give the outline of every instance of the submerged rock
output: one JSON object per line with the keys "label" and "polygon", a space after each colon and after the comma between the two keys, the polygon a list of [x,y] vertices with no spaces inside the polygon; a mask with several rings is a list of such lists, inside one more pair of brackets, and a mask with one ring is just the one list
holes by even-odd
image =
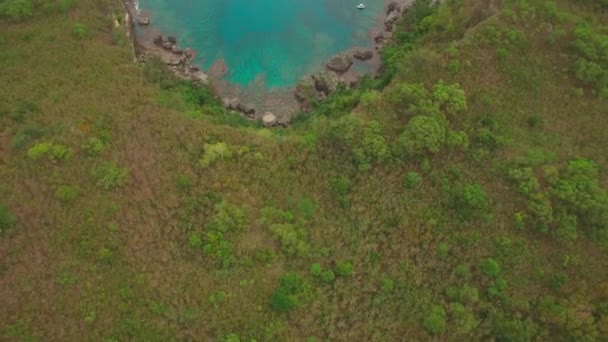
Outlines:
{"label": "submerged rock", "polygon": [[374,55],[373,51],[369,50],[358,50],[353,53],[354,58],[355,58],[359,60],[364,61],[371,59]]}
{"label": "submerged rock", "polygon": [[341,73],[348,71],[348,68],[349,70],[353,63],[352,59],[349,55],[342,53],[339,54],[331,58],[329,62],[327,64],[327,68],[336,72]]}

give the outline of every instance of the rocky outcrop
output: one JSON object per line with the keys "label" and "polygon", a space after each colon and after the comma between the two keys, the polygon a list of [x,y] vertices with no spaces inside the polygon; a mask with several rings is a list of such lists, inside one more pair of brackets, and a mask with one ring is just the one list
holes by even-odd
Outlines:
{"label": "rocky outcrop", "polygon": [[252,119],[255,115],[255,109],[250,105],[242,103],[240,99],[238,98],[226,99],[226,98],[221,101],[226,109],[239,112],[244,114]]}
{"label": "rocky outcrop", "polygon": [[353,65],[353,61],[351,57],[345,53],[341,53],[331,58],[327,64],[327,68],[338,73],[343,73],[349,70],[352,65]]}
{"label": "rocky outcrop", "polygon": [[353,53],[353,57],[356,59],[363,61],[369,60],[369,59],[373,58],[374,55],[373,51],[369,50],[357,50]]}

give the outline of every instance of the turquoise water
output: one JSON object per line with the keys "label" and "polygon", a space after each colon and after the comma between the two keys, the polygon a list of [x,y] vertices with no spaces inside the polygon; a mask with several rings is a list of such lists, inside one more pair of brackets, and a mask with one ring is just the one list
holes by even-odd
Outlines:
{"label": "turquoise water", "polygon": [[[384,10],[386,0],[174,0],[139,0],[140,10],[150,11],[154,25],[165,33],[178,36],[181,45],[194,48],[198,53],[196,63],[208,69],[216,60],[223,59],[228,65],[228,73],[225,77],[228,81],[244,87],[261,80],[267,88],[283,88],[292,86],[303,76],[319,69],[333,55],[354,46],[370,46],[369,30],[378,25],[377,18]],[[363,1],[368,8],[357,11],[356,5]]]}

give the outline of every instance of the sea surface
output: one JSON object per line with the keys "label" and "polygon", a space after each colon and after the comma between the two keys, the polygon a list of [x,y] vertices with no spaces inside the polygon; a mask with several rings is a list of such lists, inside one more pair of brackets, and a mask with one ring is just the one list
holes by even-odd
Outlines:
{"label": "sea surface", "polygon": [[[158,0],[139,0],[139,9],[150,13],[154,26],[166,34],[179,36],[180,45],[194,48],[197,52],[196,63],[206,69],[219,59],[223,59],[229,69],[224,79],[246,88],[255,82],[267,88],[283,88],[292,86],[305,75],[317,71],[333,55],[354,46],[371,46],[370,29],[378,25],[378,18],[383,14],[386,0]],[[366,6],[366,10],[359,10],[355,7],[362,1]]]}

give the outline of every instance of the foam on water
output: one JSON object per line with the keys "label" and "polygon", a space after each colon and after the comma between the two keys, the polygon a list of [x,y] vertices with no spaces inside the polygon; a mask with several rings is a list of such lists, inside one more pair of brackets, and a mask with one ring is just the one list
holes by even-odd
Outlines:
{"label": "foam on water", "polygon": [[366,0],[366,10],[357,10],[355,5],[364,0],[139,0],[139,6],[152,14],[153,24],[165,33],[179,36],[181,46],[193,47],[198,53],[196,63],[208,69],[217,59],[224,59],[229,71],[225,79],[244,88],[261,84],[265,89],[291,87],[304,75],[319,70],[322,64],[333,55],[354,46],[370,46],[369,30],[377,24],[376,18],[383,12],[385,0]]}

